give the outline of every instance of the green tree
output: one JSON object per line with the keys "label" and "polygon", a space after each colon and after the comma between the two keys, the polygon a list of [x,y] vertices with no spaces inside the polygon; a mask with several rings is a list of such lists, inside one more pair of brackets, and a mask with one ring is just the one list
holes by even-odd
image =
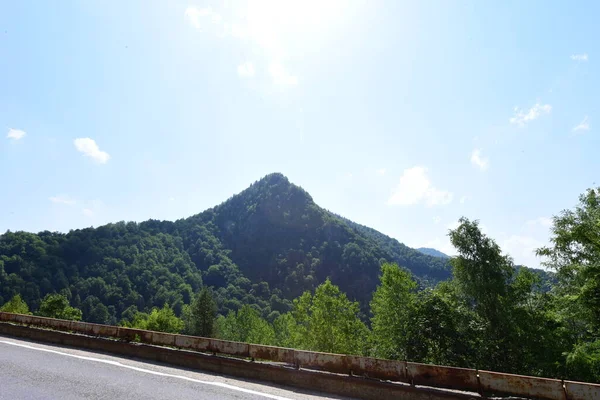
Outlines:
{"label": "green tree", "polygon": [[551,245],[538,250],[538,254],[546,258],[546,267],[554,269],[557,273],[557,282],[552,291],[555,299],[556,315],[562,329],[566,331],[567,340],[571,348],[567,351],[566,364],[568,378],[600,382],[600,188],[588,190],[579,197],[579,204],[572,210],[565,210],[553,218]]}
{"label": "green tree", "polygon": [[371,308],[372,316],[371,320],[374,354],[380,357],[392,359],[405,359],[408,353],[409,333],[416,304],[416,285],[409,272],[401,268],[396,264],[384,263],[381,267],[381,284],[377,287],[371,302]]}
{"label": "green tree", "polygon": [[186,331],[188,334],[206,337],[213,337],[215,329],[214,328],[215,320],[217,313],[217,306],[209,288],[204,287],[194,298],[186,314],[185,322],[186,324]]}
{"label": "green tree", "polygon": [[367,327],[359,318],[359,306],[357,302],[350,301],[344,293],[328,279],[316,288],[314,296],[307,292],[294,301],[294,307],[291,314],[296,323],[295,327],[291,329],[292,339],[300,348],[318,351],[349,354],[363,354],[367,351],[369,332]]}
{"label": "green tree", "polygon": [[503,314],[502,302],[508,297],[508,283],[514,272],[514,268],[510,257],[502,254],[501,250],[494,240],[488,237],[481,232],[478,221],[471,221],[463,217],[459,221],[460,225],[449,233],[451,242],[458,252],[458,256],[451,259],[453,267],[453,276],[464,294],[469,297],[478,313],[492,323],[492,330],[501,323]]}
{"label": "green tree", "polygon": [[538,254],[547,258],[546,265],[557,271],[558,281],[556,288],[557,294],[563,297],[564,316],[568,318],[568,323],[582,333],[581,339],[590,334],[596,337],[600,336],[600,189],[590,189],[584,194],[580,196],[579,203],[574,210],[566,210],[554,218],[551,239],[552,246],[542,248],[538,250]]}
{"label": "green tree", "polygon": [[574,379],[590,382],[600,382],[600,340],[587,343],[583,343],[576,345],[572,351],[568,354],[566,364],[568,376]]}
{"label": "green tree", "polygon": [[466,352],[464,357],[458,357],[468,366],[508,372],[527,374],[558,374],[561,350],[565,349],[560,325],[552,312],[552,301],[540,290],[540,278],[525,268],[516,269],[511,258],[503,253],[495,241],[481,232],[477,221],[460,218],[460,225],[448,234],[459,255],[450,260],[453,266],[454,284],[459,307],[455,308],[468,318],[456,318],[464,324],[456,330],[464,333],[464,337],[469,339],[469,347],[475,350]]}
{"label": "green tree", "polygon": [[449,232],[451,242],[458,252],[458,256],[452,258],[453,272],[454,279],[460,292],[463,296],[463,301],[470,305],[477,316],[475,320],[480,339],[476,358],[474,362],[477,367],[498,370],[507,370],[514,362],[518,354],[512,346],[517,344],[509,339],[513,329],[509,315],[509,283],[515,271],[511,258],[503,254],[496,242],[481,232],[478,221],[471,221],[465,218],[461,218],[459,227]]}
{"label": "green tree", "polygon": [[78,321],[82,319],[82,310],[69,306],[69,302],[66,296],[58,294],[48,294],[43,299],[37,314],[44,317]]}
{"label": "green tree", "polygon": [[469,366],[469,347],[472,343],[472,333],[468,328],[469,315],[463,314],[464,308],[454,306],[451,300],[446,296],[445,287],[439,287],[435,289],[427,289],[418,293],[415,300],[414,307],[409,308],[408,313],[409,324],[405,327],[406,333],[406,359],[413,361],[431,363],[442,365],[452,365],[465,367]]}
{"label": "green tree", "polygon": [[0,307],[0,311],[3,312],[13,313],[20,314],[31,314],[28,306],[25,301],[22,300],[21,296],[18,294],[14,296],[9,301]]}
{"label": "green tree", "polygon": [[302,342],[296,321],[291,313],[285,313],[276,318],[273,323],[273,326],[275,334],[275,344],[282,347],[295,348],[300,348]]}
{"label": "green tree", "polygon": [[175,333],[180,333],[184,327],[184,322],[176,316],[172,308],[167,303],[161,308],[153,308],[150,314],[142,313],[136,313],[131,323],[126,323],[126,325],[134,328],[160,332]]}
{"label": "green tree", "polygon": [[230,311],[227,316],[219,316],[216,321],[216,330],[219,338],[228,340],[259,344],[272,345],[275,341],[275,333],[272,326],[265,320],[260,317],[258,311],[249,305],[245,305],[236,312]]}

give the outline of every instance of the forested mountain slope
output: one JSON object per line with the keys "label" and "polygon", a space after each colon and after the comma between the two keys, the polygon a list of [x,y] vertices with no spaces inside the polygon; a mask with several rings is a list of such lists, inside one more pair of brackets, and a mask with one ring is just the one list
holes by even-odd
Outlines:
{"label": "forested mountain slope", "polygon": [[416,250],[424,254],[442,258],[450,258],[450,256],[440,251],[433,248],[421,247],[422,248],[417,248]]}
{"label": "forested mountain slope", "polygon": [[381,264],[384,260],[394,262],[410,270],[423,285],[450,278],[450,268],[447,260],[425,255],[371,229],[338,216],[316,205],[309,194],[280,174],[270,174],[220,205],[193,216],[173,222],[151,220],[140,223],[122,222],[62,233],[44,231],[37,234],[22,232],[8,232],[0,237],[0,305],[19,292],[32,309],[36,309],[46,293],[65,292],[73,305],[82,309],[84,320],[99,322],[116,321],[134,312],[169,303],[177,312],[203,284],[214,287],[220,311],[236,310],[243,304],[251,304],[260,309],[263,316],[273,318],[289,309],[291,300],[306,290],[312,290],[328,277],[365,309],[377,284]]}

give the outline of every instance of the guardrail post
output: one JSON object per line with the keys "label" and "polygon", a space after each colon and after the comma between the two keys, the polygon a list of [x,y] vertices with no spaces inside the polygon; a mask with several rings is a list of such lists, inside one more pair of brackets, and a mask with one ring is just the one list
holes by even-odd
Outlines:
{"label": "guardrail post", "polygon": [[478,387],[478,391],[479,395],[483,398],[485,398],[485,397],[481,383],[480,378],[479,372],[478,368],[475,368],[476,372],[477,381]]}
{"label": "guardrail post", "polygon": [[561,380],[562,389],[563,389],[564,398],[565,400],[569,400],[568,395],[566,388],[565,382],[563,377]]}

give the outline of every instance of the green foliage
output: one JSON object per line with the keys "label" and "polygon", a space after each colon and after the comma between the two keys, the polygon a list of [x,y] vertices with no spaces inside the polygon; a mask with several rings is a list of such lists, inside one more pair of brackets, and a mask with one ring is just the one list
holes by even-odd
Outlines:
{"label": "green foliage", "polygon": [[37,314],[44,317],[78,321],[82,319],[82,310],[69,306],[69,300],[64,295],[58,294],[48,294],[43,299]]}
{"label": "green foliage", "polygon": [[495,242],[480,231],[477,221],[471,221],[461,217],[460,224],[455,230],[451,230],[449,235],[451,242],[458,252],[459,256],[452,258],[453,272],[454,278],[465,294],[474,305],[476,312],[482,317],[490,321],[495,327],[502,322],[502,303],[507,300],[509,280],[515,271],[511,258],[502,254],[500,248]]}
{"label": "green foliage", "polygon": [[131,323],[124,323],[124,325],[134,328],[155,331],[171,333],[181,333],[184,327],[184,322],[176,316],[172,308],[167,303],[161,308],[153,308],[150,314],[142,313],[139,312],[135,314]]}
{"label": "green foliage", "polygon": [[416,305],[416,291],[417,285],[413,280],[409,272],[400,268],[395,264],[386,264],[381,265],[381,282],[374,294],[371,303],[371,310],[372,314],[371,323],[373,336],[374,354],[379,357],[394,359],[406,359],[408,353],[409,333],[413,321],[411,321]]}
{"label": "green foliage", "polygon": [[547,266],[556,270],[558,274],[558,283],[555,291],[564,298],[565,316],[571,324],[583,324],[581,331],[596,337],[600,336],[600,188],[589,190],[579,198],[579,205],[573,210],[566,210],[554,218],[554,225],[552,229],[551,247],[542,248],[537,253],[548,258]]}
{"label": "green foliage", "polygon": [[30,314],[28,305],[22,300],[21,296],[17,294],[17,295],[13,296],[9,301],[0,307],[0,311],[3,312],[13,313],[20,314],[26,314],[24,315]]}
{"label": "green foliage", "polygon": [[591,382],[600,382],[600,340],[592,342],[579,344],[574,347],[573,351],[568,354],[566,363],[567,369],[567,375],[569,378]]}
{"label": "green foliage", "polygon": [[236,312],[230,311],[226,317],[220,315],[216,321],[216,330],[220,339],[260,344],[271,345],[275,343],[275,333],[272,325],[260,317],[257,310],[248,305],[244,305],[241,309]]}
{"label": "green foliage", "polygon": [[210,289],[204,287],[194,298],[185,315],[184,321],[186,326],[185,330],[187,334],[205,337],[213,337],[215,332],[214,326],[217,313],[217,306],[212,296]]}
{"label": "green foliage", "polygon": [[275,324],[280,345],[290,345],[299,348],[318,351],[347,354],[364,354],[367,350],[369,332],[367,327],[359,318],[359,306],[357,302],[350,301],[344,293],[328,279],[315,290],[314,296],[308,291],[294,301],[294,307],[291,313],[282,316],[277,319]]}

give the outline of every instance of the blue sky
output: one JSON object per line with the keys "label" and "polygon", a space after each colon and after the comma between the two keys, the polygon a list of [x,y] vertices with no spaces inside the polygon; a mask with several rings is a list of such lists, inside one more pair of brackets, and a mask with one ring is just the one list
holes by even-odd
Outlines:
{"label": "blue sky", "polygon": [[600,77],[595,63],[600,33],[596,18],[600,7],[596,2],[358,1],[258,1],[207,2],[147,1],[8,2],[0,5],[0,182],[0,230],[67,230],[122,220],[175,219],[192,215],[219,203],[268,173],[281,172],[310,192],[319,205],[390,235],[413,247],[428,246],[452,253],[446,234],[460,216],[479,219],[485,231],[520,263],[539,265],[531,251],[548,241],[549,217],[576,204],[578,195],[597,182],[600,143],[595,127],[600,110]]}

